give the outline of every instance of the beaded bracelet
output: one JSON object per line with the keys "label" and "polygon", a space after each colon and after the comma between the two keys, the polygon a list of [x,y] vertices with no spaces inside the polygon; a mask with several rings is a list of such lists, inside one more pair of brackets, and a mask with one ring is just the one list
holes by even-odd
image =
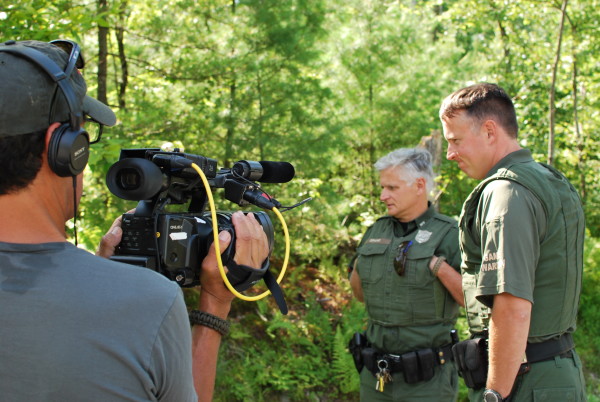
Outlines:
{"label": "beaded bracelet", "polygon": [[439,269],[440,269],[441,265],[446,259],[444,256],[439,256],[436,261],[434,265],[431,270],[433,275],[437,277]]}

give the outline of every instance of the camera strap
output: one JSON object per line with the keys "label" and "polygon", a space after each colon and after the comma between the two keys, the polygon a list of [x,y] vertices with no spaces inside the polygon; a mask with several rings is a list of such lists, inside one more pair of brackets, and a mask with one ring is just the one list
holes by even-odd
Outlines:
{"label": "camera strap", "polygon": [[246,265],[241,265],[232,260],[227,265],[228,270],[227,274],[227,278],[233,287],[240,292],[248,289],[263,278],[267,287],[274,297],[279,308],[282,314],[287,314],[288,310],[282,291],[274,276],[269,270],[270,264],[268,258],[260,269],[253,268]]}
{"label": "camera strap", "polygon": [[268,268],[263,278],[267,287],[270,291],[275,299],[276,302],[282,314],[286,315],[288,312],[287,304],[286,304],[282,290],[277,281],[275,277]]}

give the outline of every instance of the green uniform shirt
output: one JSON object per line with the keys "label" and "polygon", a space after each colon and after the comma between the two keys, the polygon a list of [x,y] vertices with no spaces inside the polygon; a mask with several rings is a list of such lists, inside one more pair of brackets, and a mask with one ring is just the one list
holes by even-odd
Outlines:
{"label": "green uniform shirt", "polygon": [[[356,269],[361,281],[365,303],[369,319],[367,337],[374,347],[385,352],[400,354],[419,349],[437,347],[450,343],[450,331],[455,324],[458,312],[458,305],[438,279],[433,276],[428,266],[431,259],[434,255],[446,257],[448,263],[458,271],[460,266],[460,253],[458,243],[458,228],[455,221],[438,213],[431,206],[422,216],[407,224],[400,223],[396,218],[389,216],[383,217],[367,230],[357,250]],[[393,262],[398,253],[399,246],[405,241],[413,241],[408,251],[406,268],[403,276],[398,275],[394,269]]]}
{"label": "green uniform shirt", "polygon": [[539,342],[574,330],[581,286],[584,227],[583,209],[575,190],[562,175],[552,168],[535,162],[528,150],[519,150],[508,155],[497,164],[471,194],[465,203],[460,219],[463,283],[469,327],[473,333],[482,332],[487,326],[494,295],[506,292],[529,301],[533,303],[529,342]]}

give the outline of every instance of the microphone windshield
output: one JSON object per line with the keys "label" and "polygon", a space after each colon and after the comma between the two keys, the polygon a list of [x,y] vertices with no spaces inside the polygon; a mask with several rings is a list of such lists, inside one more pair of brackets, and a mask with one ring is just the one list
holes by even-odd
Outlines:
{"label": "microphone windshield", "polygon": [[295,174],[295,170],[292,164],[285,162],[261,161],[259,162],[263,169],[263,174],[260,180],[261,182],[270,183],[284,183],[288,182],[294,178]]}
{"label": "microphone windshield", "polygon": [[287,162],[262,161],[258,162],[254,161],[243,160],[235,163],[232,169],[234,173],[242,177],[252,180],[260,181],[266,183],[286,183],[293,179],[295,172],[294,166]]}

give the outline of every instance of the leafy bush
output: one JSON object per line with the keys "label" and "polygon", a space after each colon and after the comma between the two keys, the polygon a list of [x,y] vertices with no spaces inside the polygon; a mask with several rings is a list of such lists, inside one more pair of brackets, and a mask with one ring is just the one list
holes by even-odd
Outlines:
{"label": "leafy bush", "polygon": [[598,290],[600,287],[600,272],[597,267],[600,267],[600,240],[596,238],[587,237],[585,245],[583,287],[580,303],[578,318],[578,328],[575,334],[575,340],[578,352],[583,362],[586,379],[588,394],[594,396],[598,401],[600,397],[600,379],[598,376],[600,373],[600,294]]}

